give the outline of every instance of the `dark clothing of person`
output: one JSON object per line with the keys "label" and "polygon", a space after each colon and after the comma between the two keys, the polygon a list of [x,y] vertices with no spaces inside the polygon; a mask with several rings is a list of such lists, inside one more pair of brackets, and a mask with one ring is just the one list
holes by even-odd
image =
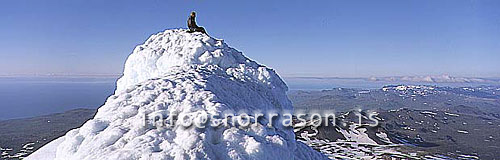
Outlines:
{"label": "dark clothing of person", "polygon": [[204,28],[202,27],[197,26],[195,19],[195,16],[191,15],[192,16],[189,16],[187,23],[189,30],[190,33],[195,32],[200,32],[206,34],[206,32]]}
{"label": "dark clothing of person", "polygon": [[195,17],[191,16],[189,16],[187,23],[189,29],[192,30],[193,30],[198,27],[195,20]]}

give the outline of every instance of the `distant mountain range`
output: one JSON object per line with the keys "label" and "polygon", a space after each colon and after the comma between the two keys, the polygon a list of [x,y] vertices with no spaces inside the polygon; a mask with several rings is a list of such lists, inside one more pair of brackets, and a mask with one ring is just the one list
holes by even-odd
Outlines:
{"label": "distant mountain range", "polygon": [[458,77],[447,75],[423,75],[419,76],[399,76],[377,77],[370,77],[366,78],[362,77],[331,77],[309,76],[296,76],[284,77],[284,79],[291,79],[295,80],[299,79],[304,80],[310,79],[308,80],[365,80],[369,81],[390,82],[411,82],[434,83],[500,83],[500,78],[492,78],[470,77]]}
{"label": "distant mountain range", "polygon": [[419,82],[440,83],[500,83],[500,78],[479,78],[459,77],[455,77],[447,75],[428,75],[424,76],[410,76],[388,77],[371,77],[367,80],[376,81],[398,82],[404,81],[402,82]]}

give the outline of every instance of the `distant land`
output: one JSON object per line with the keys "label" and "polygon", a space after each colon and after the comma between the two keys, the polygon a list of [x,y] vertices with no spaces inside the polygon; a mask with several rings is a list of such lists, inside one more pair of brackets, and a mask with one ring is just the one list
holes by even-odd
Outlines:
{"label": "distant land", "polygon": [[366,78],[364,77],[333,77],[323,76],[325,77],[319,76],[284,76],[285,78],[294,79],[317,79],[326,80],[330,79],[331,80],[335,79],[342,80],[340,79],[347,80],[363,80],[374,81],[397,82],[417,82],[440,83],[500,83],[500,78],[498,77],[458,77],[447,75],[421,75],[417,76],[398,76],[378,77],[374,77],[374,76]]}
{"label": "distant land", "polygon": [[433,85],[440,86],[463,87],[474,87],[484,85],[500,85],[500,78],[491,78],[469,77],[457,77],[446,75],[427,75],[425,76],[402,76],[380,77],[355,77],[351,78],[337,77],[326,77],[304,76],[294,76],[284,77],[284,79],[292,90],[307,90],[330,89],[336,87],[352,88],[356,88],[373,89],[380,88],[386,85],[404,84],[419,85]]}

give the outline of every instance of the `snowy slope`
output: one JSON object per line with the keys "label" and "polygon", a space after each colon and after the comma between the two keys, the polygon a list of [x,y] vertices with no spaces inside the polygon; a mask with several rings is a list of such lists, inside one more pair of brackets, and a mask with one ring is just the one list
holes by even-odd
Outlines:
{"label": "snowy slope", "polygon": [[[363,159],[428,159],[423,157],[428,155],[417,156],[417,155],[414,151],[401,150],[401,144],[394,143],[389,139],[385,129],[370,127],[367,125],[360,125],[350,119],[351,118],[357,119],[357,117],[353,117],[352,112],[348,112],[336,118],[336,126],[324,126],[317,128],[313,126],[296,127],[295,132],[298,140],[321,152],[326,155],[331,159],[350,159],[354,160]],[[365,119],[368,117],[362,117]]]}
{"label": "snowy slope", "polygon": [[[263,112],[289,110],[293,109],[285,93],[288,88],[274,71],[247,58],[241,52],[229,47],[224,42],[199,33],[186,33],[186,30],[167,30],[151,36],[145,43],[136,47],[126,62],[123,76],[118,80],[115,94],[109,97],[104,105],[100,107],[95,117],[85,123],[82,127],[68,132],[65,136],[34,153],[38,157],[49,155],[61,160],[72,159],[233,159],[326,159],[322,154],[295,140],[293,129],[277,125],[268,128],[266,119],[259,119],[259,124],[246,127],[232,125],[215,128],[177,127],[171,128],[155,126],[149,123],[145,124],[144,116],[153,117],[159,115],[188,115],[188,120],[195,120],[205,115],[221,115],[229,110],[236,112],[247,110],[250,115],[257,110]],[[221,122],[223,117],[217,117],[214,121]],[[39,159],[31,156],[27,159]]]}

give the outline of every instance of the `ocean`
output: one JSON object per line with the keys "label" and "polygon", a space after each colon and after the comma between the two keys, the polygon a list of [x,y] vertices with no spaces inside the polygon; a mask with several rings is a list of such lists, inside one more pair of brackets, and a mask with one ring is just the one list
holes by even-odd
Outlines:
{"label": "ocean", "polygon": [[0,78],[0,120],[30,117],[62,112],[73,109],[80,108],[97,108],[103,104],[108,96],[109,96],[114,92],[116,78],[64,78],[58,77],[54,78],[40,77],[6,77]]}

